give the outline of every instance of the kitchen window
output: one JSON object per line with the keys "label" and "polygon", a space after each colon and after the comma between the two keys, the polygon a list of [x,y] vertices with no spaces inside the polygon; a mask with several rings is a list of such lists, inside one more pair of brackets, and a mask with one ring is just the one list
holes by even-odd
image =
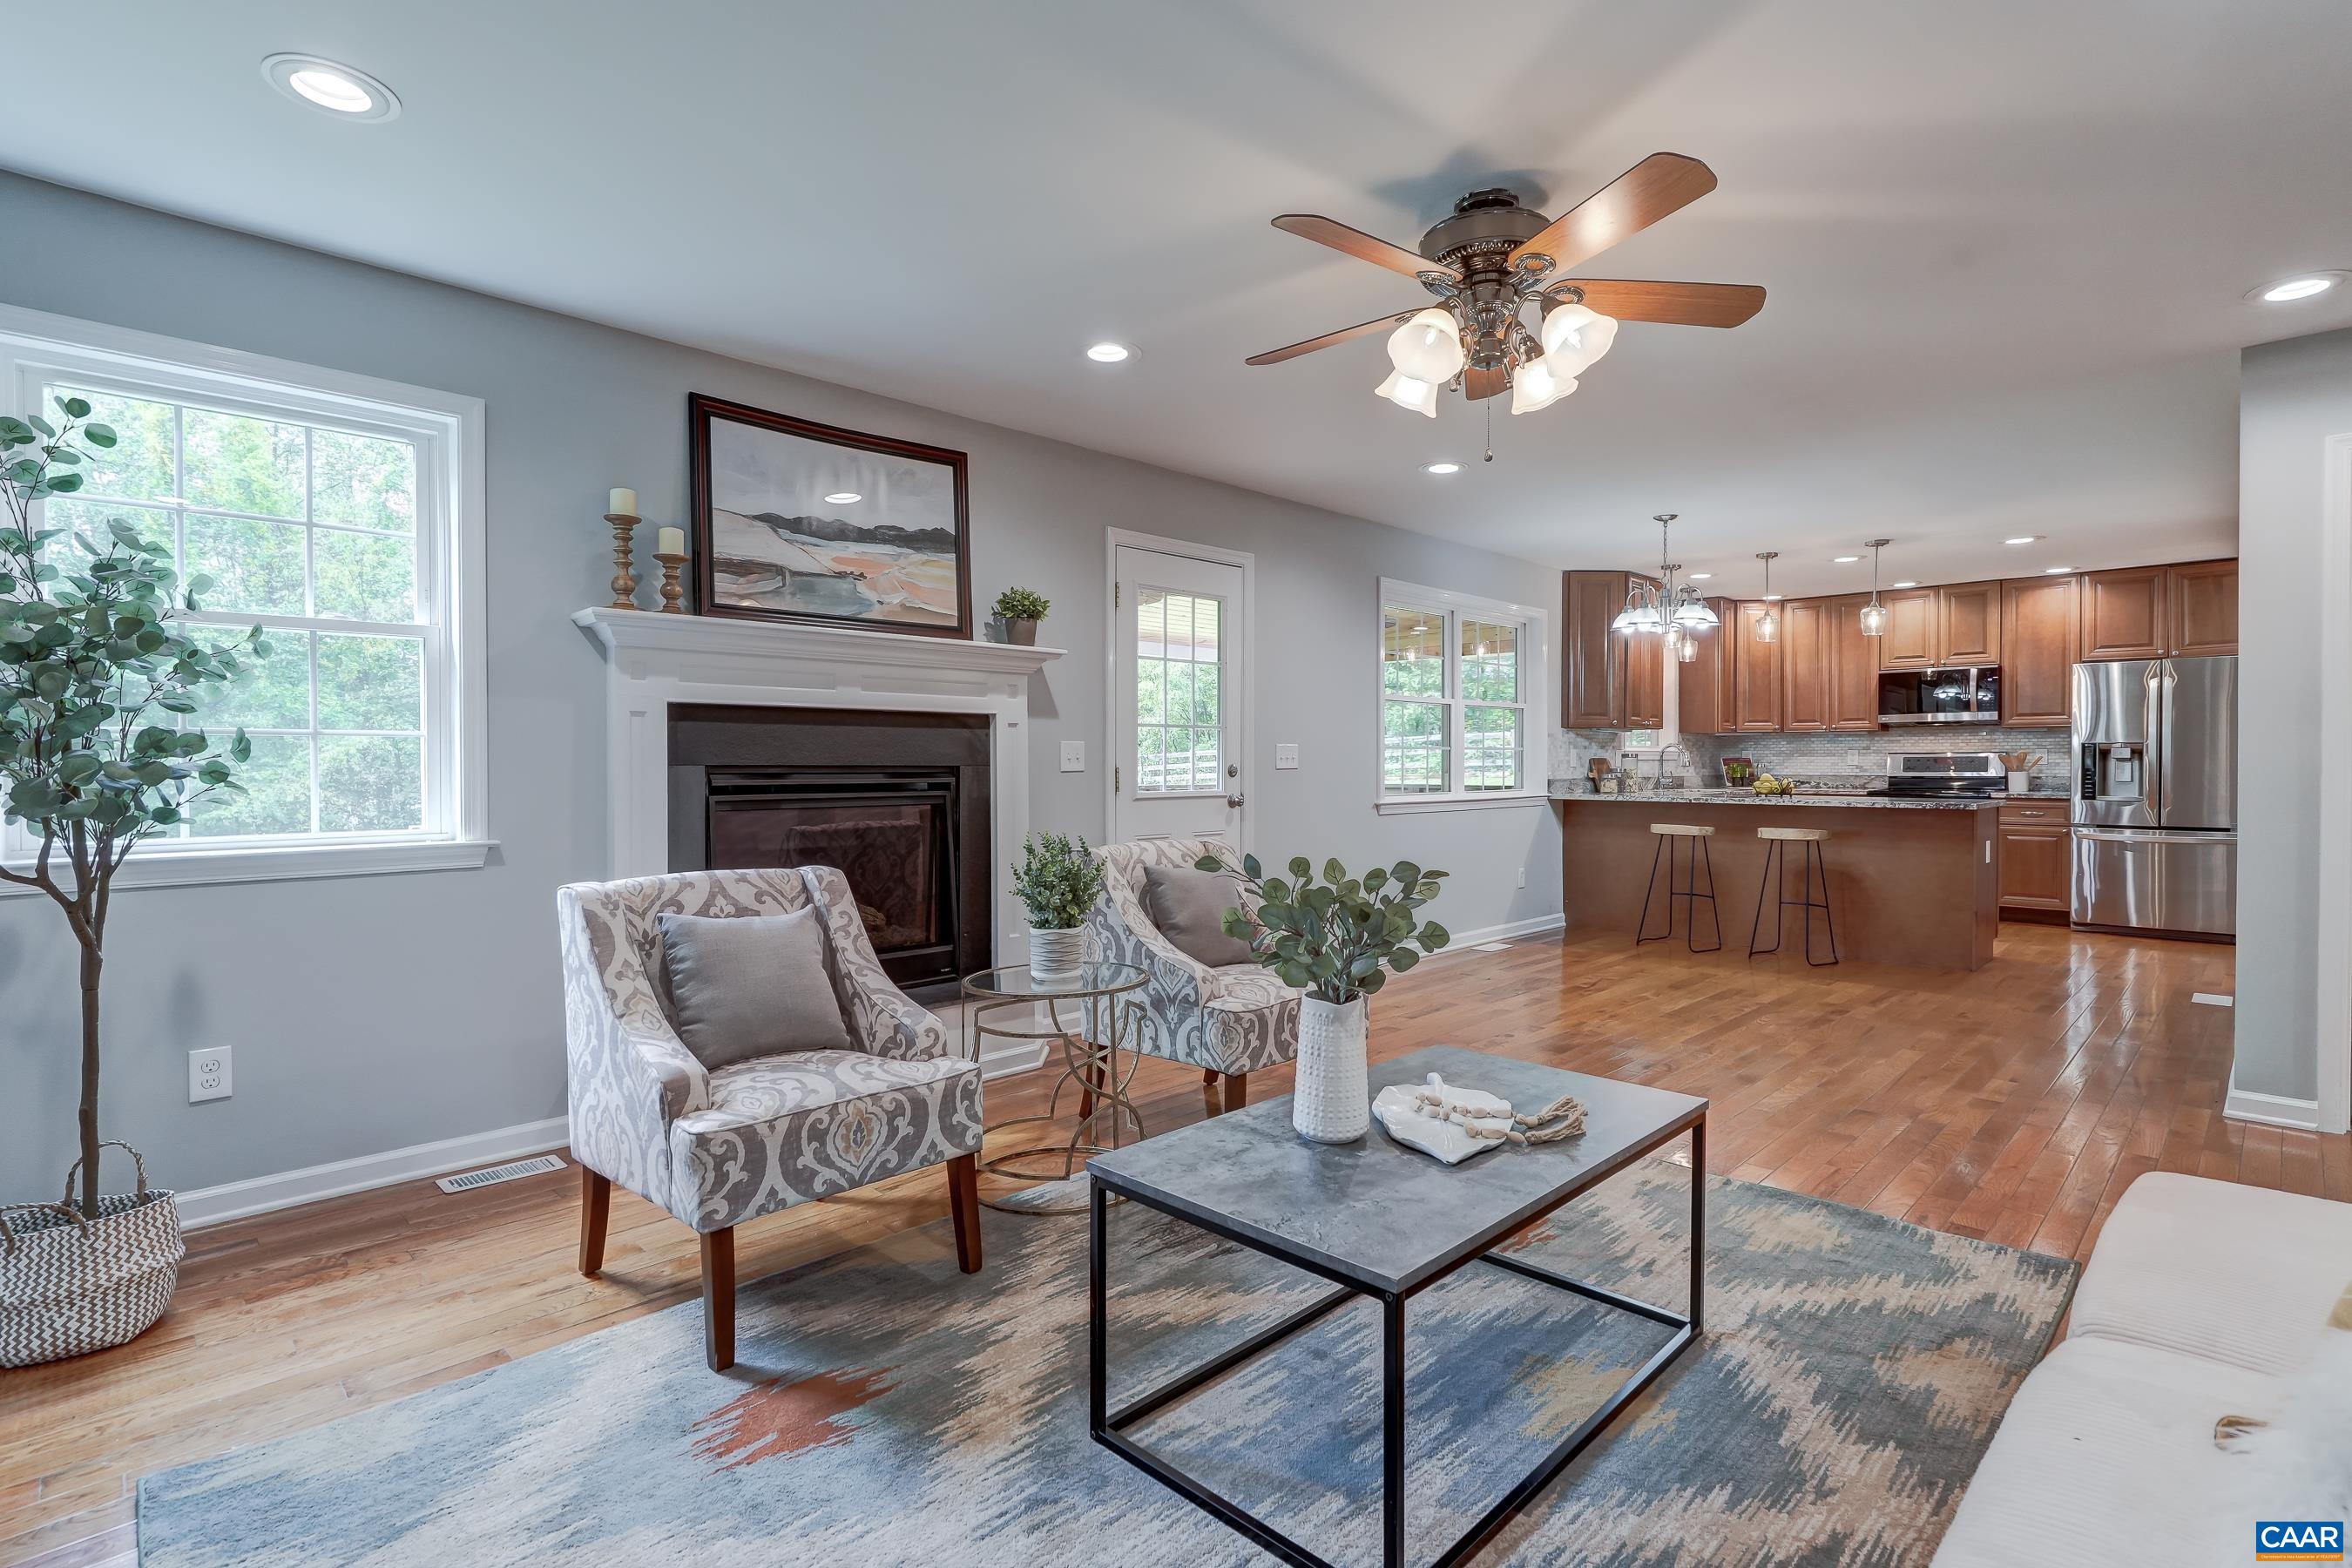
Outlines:
{"label": "kitchen window", "polygon": [[1534,716],[1542,714],[1547,619],[1539,609],[1383,579],[1380,603],[1380,742],[1377,804],[1381,811],[1465,808],[1540,798],[1545,789],[1538,767],[1545,752]]}
{"label": "kitchen window", "polygon": [[[119,440],[83,467],[84,489],[42,502],[41,526],[73,531],[47,545],[47,559],[68,572],[116,519],[172,547],[175,571],[214,579],[187,621],[228,636],[259,623],[273,651],[252,677],[215,693],[187,722],[213,731],[247,730],[254,752],[238,773],[246,795],[197,805],[188,821],[143,841],[124,868],[124,882],[170,883],[479,865],[486,858],[481,655],[480,403],[476,401],[26,312],[0,311],[0,366],[11,411],[54,410],[58,397],[85,398]],[[0,849],[12,864],[30,858],[38,837],[15,824]]]}

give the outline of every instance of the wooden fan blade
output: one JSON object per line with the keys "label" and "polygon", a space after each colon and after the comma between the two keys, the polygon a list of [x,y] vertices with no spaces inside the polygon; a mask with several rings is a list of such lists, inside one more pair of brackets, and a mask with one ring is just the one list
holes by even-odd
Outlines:
{"label": "wooden fan blade", "polygon": [[1564,272],[1717,188],[1717,178],[1705,163],[1684,155],[1654,153],[1517,247],[1507,259],[1515,266],[1524,256],[1543,255],[1553,260],[1555,272]]}
{"label": "wooden fan blade", "polygon": [[1456,269],[1328,218],[1313,215],[1283,215],[1271,220],[1276,227],[1413,278],[1432,271],[1457,282],[1461,276]]}
{"label": "wooden fan blade", "polygon": [[[1725,328],[1736,327],[1752,318],[1763,305],[1767,293],[1761,286],[1578,279],[1570,280],[1584,295],[1584,304],[1599,313],[1622,320]],[[1547,310],[1559,302],[1547,299]]]}
{"label": "wooden fan blade", "polygon": [[1509,384],[1507,371],[1500,367],[1489,371],[1466,367],[1462,374],[1465,398],[1473,401],[1496,396],[1508,390]]}
{"label": "wooden fan blade", "polygon": [[1408,310],[1370,321],[1305,341],[1249,357],[1244,363],[1252,366],[1276,363],[1370,333],[1391,329],[1410,319],[1414,312]]}

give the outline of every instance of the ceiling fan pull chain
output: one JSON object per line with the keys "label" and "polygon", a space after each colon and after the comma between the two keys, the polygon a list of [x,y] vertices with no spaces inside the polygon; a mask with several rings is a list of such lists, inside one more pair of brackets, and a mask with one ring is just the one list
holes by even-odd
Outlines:
{"label": "ceiling fan pull chain", "polygon": [[1495,454],[1492,447],[1493,412],[1493,399],[1487,399],[1485,403],[1486,434],[1486,450],[1483,461],[1489,463],[1495,461]]}

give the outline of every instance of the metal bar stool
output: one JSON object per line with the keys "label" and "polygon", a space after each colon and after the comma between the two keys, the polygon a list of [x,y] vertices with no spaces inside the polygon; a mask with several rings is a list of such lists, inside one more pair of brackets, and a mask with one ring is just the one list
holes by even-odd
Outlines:
{"label": "metal bar stool", "polygon": [[[1748,949],[1748,957],[1779,952],[1785,908],[1794,906],[1805,910],[1805,953],[1809,965],[1826,966],[1838,963],[1833,916],[1829,900],[1823,843],[1832,837],[1828,829],[1769,826],[1757,829],[1757,837],[1765,842],[1765,865]],[[1794,901],[1785,897],[1785,844],[1796,841],[1803,845],[1803,897]],[[1778,889],[1774,942],[1761,950],[1755,944],[1766,893]],[[1819,909],[1827,923],[1830,954],[1826,960],[1814,958],[1811,946],[1811,914]],[[1818,902],[1811,898],[1813,884],[1817,873],[1822,896]]]}
{"label": "metal bar stool", "polygon": [[[1647,941],[1671,939],[1675,901],[1707,901],[1715,934],[1712,945],[1703,948],[1696,945],[1695,908],[1685,911],[1685,945],[1692,952],[1717,952],[1722,946],[1719,916],[1713,889],[1710,840],[1716,829],[1712,826],[1654,822],[1649,829],[1658,839],[1637,931],[1636,946]],[[1646,933],[1647,912],[1654,896],[1660,855],[1665,858],[1668,886],[1667,931],[1654,937]],[[1681,889],[1675,887],[1675,866],[1673,847],[1678,840],[1689,845]],[[1699,893],[1696,886],[1702,858],[1706,871],[1707,890]]]}

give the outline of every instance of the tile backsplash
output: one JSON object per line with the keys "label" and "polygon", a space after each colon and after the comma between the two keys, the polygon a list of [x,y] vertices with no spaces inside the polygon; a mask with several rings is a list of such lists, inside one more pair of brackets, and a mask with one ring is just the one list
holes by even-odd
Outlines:
{"label": "tile backsplash", "polygon": [[[1915,752],[1962,751],[2025,752],[2039,757],[2032,769],[2037,787],[2060,787],[2068,765],[2069,736],[2059,730],[1949,726],[1864,733],[1819,733],[1681,736],[1680,743],[1689,751],[1698,784],[1719,784],[1721,759],[1728,754],[1750,757],[1759,771],[1802,779],[1883,778],[1888,755]],[[1621,732],[1554,730],[1551,740],[1549,776],[1556,779],[1582,779],[1591,756],[1618,756],[1625,740]]]}

